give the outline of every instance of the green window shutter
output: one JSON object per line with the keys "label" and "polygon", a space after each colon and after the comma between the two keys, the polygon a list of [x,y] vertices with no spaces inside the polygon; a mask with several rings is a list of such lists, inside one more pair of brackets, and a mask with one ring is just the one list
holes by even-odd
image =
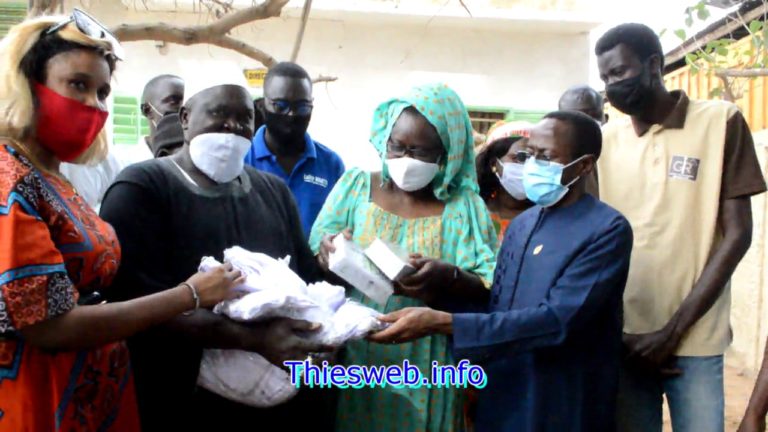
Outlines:
{"label": "green window shutter", "polygon": [[130,145],[138,144],[139,137],[149,135],[149,126],[147,120],[141,114],[139,106],[139,100],[136,96],[120,95],[115,95],[113,102],[113,138],[115,144]]}
{"label": "green window shutter", "polygon": [[27,14],[27,3],[9,2],[0,2],[0,38],[4,37],[8,32],[10,28],[24,20]]}
{"label": "green window shutter", "polygon": [[540,111],[514,110],[509,112],[508,116],[504,119],[507,121],[526,121],[532,123],[537,123],[549,112],[545,111]]}
{"label": "green window shutter", "polygon": [[467,108],[474,130],[482,134],[486,134],[493,125],[501,120],[506,122],[523,121],[534,123],[538,122],[549,112],[547,111],[519,110],[501,107],[491,107],[469,106]]}
{"label": "green window shutter", "polygon": [[474,130],[481,134],[486,134],[493,125],[500,121],[505,119],[509,112],[508,108],[492,107],[466,107]]}
{"label": "green window shutter", "polygon": [[148,136],[150,133],[149,124],[147,119],[142,115],[140,111],[139,110],[139,114],[140,134],[142,136]]}

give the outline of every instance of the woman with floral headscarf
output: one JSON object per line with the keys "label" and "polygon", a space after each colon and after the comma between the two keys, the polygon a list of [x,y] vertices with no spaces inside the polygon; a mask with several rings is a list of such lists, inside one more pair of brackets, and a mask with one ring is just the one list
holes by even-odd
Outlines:
{"label": "woman with floral headscarf", "polygon": [[[321,265],[327,268],[328,253],[333,251],[332,237],[344,231],[357,244],[366,247],[377,238],[396,244],[413,254],[411,262],[418,272],[397,282],[396,292],[383,308],[354,289],[351,297],[384,313],[410,306],[429,304],[435,307],[486,301],[495,263],[496,236],[486,206],[478,194],[471,124],[463,103],[453,90],[442,84],[416,87],[406,96],[382,103],[375,112],[372,130],[372,142],[383,159],[382,172],[367,172],[357,169],[350,170],[339,180],[314,224],[309,245],[317,253]],[[338,409],[337,430],[373,431],[406,430],[449,431],[461,428],[460,391],[450,388],[395,388],[390,386],[352,390],[342,392]],[[366,365],[398,365],[406,358],[426,376],[434,360],[443,365],[452,362],[447,337],[436,336],[401,345],[379,345],[361,341],[348,344],[343,360],[345,364]]]}
{"label": "woman with floral headscarf", "polygon": [[513,218],[534,205],[527,199],[522,182],[522,164],[517,157],[517,153],[523,150],[530,129],[533,125],[527,122],[509,122],[499,121],[489,131],[485,143],[477,149],[476,160],[476,169],[478,180],[480,196],[486,203],[496,230],[499,244],[502,242],[506,229]]}

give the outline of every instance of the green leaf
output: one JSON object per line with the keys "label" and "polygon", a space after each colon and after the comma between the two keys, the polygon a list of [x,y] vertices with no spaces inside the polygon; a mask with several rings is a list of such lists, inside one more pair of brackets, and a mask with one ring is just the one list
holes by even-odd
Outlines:
{"label": "green leaf", "polygon": [[716,98],[721,96],[723,92],[723,89],[720,87],[716,87],[711,90],[710,89],[709,96],[712,98]]}
{"label": "green leaf", "polygon": [[754,51],[751,49],[744,51],[743,54],[744,56],[751,57],[754,55]]}
{"label": "green leaf", "polygon": [[719,46],[717,46],[715,50],[716,54],[720,55],[721,56],[727,56],[729,53],[729,49],[722,45]]}
{"label": "green leaf", "polygon": [[686,33],[684,29],[677,29],[679,30],[675,30],[674,34],[679,38],[684,41],[687,40]]}
{"label": "green leaf", "polygon": [[762,40],[764,41],[768,39],[768,26],[764,26],[762,30]]}
{"label": "green leaf", "polygon": [[698,19],[704,21],[709,18],[711,14],[704,3],[700,3],[701,7],[699,7],[697,11],[697,15]]}
{"label": "green leaf", "polygon": [[763,29],[763,24],[761,21],[755,20],[751,22],[750,21],[749,28],[750,32],[753,34],[757,33]]}
{"label": "green leaf", "polygon": [[693,19],[692,15],[689,14],[686,18],[685,21],[685,26],[689,28],[692,27],[693,23]]}

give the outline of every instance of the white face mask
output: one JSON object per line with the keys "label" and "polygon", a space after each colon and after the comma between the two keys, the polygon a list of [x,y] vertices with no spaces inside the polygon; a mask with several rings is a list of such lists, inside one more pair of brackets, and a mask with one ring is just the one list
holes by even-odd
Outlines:
{"label": "white face mask", "polygon": [[523,164],[507,162],[498,161],[502,165],[503,169],[502,175],[496,174],[504,190],[516,200],[521,201],[526,200],[527,198],[523,184]]}
{"label": "white face mask", "polygon": [[430,184],[439,171],[439,165],[436,163],[430,163],[407,157],[388,159],[386,161],[389,175],[395,184],[404,191],[411,192],[423,189]]}
{"label": "white face mask", "polygon": [[190,142],[190,154],[193,164],[216,183],[227,183],[233,180],[244,170],[244,159],[251,146],[251,141],[239,135],[228,133],[205,133],[194,137]]}

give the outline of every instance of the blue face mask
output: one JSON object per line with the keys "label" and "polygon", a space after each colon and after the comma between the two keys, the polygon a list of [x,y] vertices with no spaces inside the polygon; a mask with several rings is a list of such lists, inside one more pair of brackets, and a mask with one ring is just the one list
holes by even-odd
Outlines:
{"label": "blue face mask", "polygon": [[523,184],[527,198],[534,203],[543,207],[549,207],[556,204],[568,193],[570,186],[580,179],[580,175],[566,185],[562,185],[562,176],[564,169],[580,161],[583,156],[566,165],[553,162],[546,163],[538,161],[534,157],[529,157],[526,161],[523,168]]}

